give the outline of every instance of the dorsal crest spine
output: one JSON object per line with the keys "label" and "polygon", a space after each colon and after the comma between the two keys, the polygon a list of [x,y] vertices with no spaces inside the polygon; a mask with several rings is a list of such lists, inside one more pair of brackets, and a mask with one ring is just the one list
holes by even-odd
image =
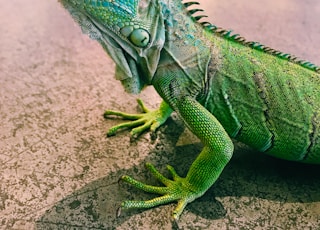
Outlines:
{"label": "dorsal crest spine", "polygon": [[191,1],[193,2],[186,2],[182,4],[186,7],[188,14],[194,21],[202,25],[204,29],[212,33],[222,37],[231,41],[237,42],[243,45],[272,55],[289,61],[297,64],[301,66],[314,71],[320,73],[320,67],[308,61],[299,58],[293,55],[282,52],[269,47],[262,44],[258,42],[252,41],[247,41],[245,38],[238,34],[232,34],[233,30],[228,30],[217,26],[207,21],[200,22],[200,18],[201,19],[208,16],[202,15],[194,16],[194,14],[198,12],[203,11],[203,9],[187,9],[193,5],[200,5],[199,2]]}

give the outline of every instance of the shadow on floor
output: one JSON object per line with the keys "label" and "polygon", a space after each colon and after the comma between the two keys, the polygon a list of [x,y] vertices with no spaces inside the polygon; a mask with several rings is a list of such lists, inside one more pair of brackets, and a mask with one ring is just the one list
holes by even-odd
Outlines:
{"label": "shadow on floor", "polygon": [[[173,133],[164,133],[159,143],[144,162],[127,170],[119,170],[90,183],[57,203],[37,220],[37,229],[113,229],[127,221],[134,216],[141,216],[151,222],[159,220],[166,222],[170,221],[170,216],[173,206],[156,208],[149,212],[142,210],[123,211],[120,217],[116,218],[116,211],[121,201],[133,199],[138,200],[151,198],[155,195],[146,194],[122,183],[118,184],[114,179],[126,174],[150,184],[158,184],[147,171],[144,166],[145,162],[154,163],[158,169],[168,175],[165,166],[168,162],[175,167],[180,175],[184,175],[195,156],[195,152],[201,151],[201,144],[196,144],[174,147],[178,135],[182,130],[178,125],[170,124]],[[203,197],[188,205],[183,215],[193,214],[210,221],[218,219],[225,218],[228,214],[224,206],[216,198],[232,197],[235,208],[241,209],[241,205],[253,205],[249,202],[256,202],[256,199],[275,200],[282,203],[307,202],[320,201],[320,179],[319,174],[320,166],[300,164],[276,159],[255,152],[242,147],[237,147],[233,158],[216,183]],[[238,198],[244,196],[251,197],[247,204],[237,204]],[[168,150],[168,142],[173,148]],[[140,224],[132,223],[132,228]]]}

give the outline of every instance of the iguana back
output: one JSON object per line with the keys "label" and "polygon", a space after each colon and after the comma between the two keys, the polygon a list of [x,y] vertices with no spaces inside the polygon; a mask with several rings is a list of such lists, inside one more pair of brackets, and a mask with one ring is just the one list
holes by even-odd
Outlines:
{"label": "iguana back", "polygon": [[209,71],[210,79],[210,89],[205,99],[205,107],[211,111],[223,125],[229,135],[259,150],[283,159],[315,163],[320,163],[320,74],[315,71],[272,54],[249,47],[245,47],[237,42],[219,38],[213,38],[215,44],[219,43],[220,53],[224,58],[218,68],[215,67]]}

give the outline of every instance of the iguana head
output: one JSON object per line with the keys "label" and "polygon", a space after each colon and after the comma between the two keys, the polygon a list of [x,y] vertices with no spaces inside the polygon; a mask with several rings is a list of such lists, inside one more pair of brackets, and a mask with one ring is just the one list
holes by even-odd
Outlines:
{"label": "iguana head", "polygon": [[91,38],[99,41],[112,58],[116,64],[116,78],[122,82],[126,90],[131,93],[138,93],[144,85],[149,84],[155,72],[159,60],[160,52],[164,44],[165,36],[164,25],[160,8],[157,0],[59,0],[70,13],[78,24],[80,25],[84,33],[88,34]]}

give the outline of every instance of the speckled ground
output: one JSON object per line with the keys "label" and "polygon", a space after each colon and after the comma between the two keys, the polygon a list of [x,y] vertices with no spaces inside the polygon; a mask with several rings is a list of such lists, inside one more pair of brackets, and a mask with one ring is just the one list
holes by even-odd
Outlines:
{"label": "speckled ground", "polygon": [[[10,0],[2,3],[0,9],[0,116],[1,120],[0,147],[0,229],[44,229],[175,229],[170,220],[170,213],[173,209],[173,204],[146,210],[123,212],[120,218],[115,217],[118,204],[124,199],[145,199],[153,196],[116,182],[121,175],[128,174],[150,183],[156,183],[144,167],[145,162],[153,162],[163,173],[168,162],[175,167],[182,176],[202,146],[185,133],[182,123],[174,115],[157,133],[157,138],[150,138],[150,134],[145,134],[136,141],[131,141],[127,131],[111,138],[105,138],[106,129],[120,122],[116,120],[103,120],[102,113],[106,108],[134,112],[138,111],[134,96],[124,94],[120,83],[113,79],[114,65],[97,43],[82,35],[80,30],[55,0]],[[200,199],[188,206],[179,223],[180,229],[320,229],[320,167],[285,162],[256,153],[238,145],[235,155],[216,184]],[[320,2],[316,0],[266,0],[258,1],[232,0],[226,1],[202,0],[210,21],[227,28],[231,28],[251,40],[256,40],[275,48],[306,58],[315,63],[320,63]],[[141,94],[149,106],[156,107],[160,100],[151,88]]]}

